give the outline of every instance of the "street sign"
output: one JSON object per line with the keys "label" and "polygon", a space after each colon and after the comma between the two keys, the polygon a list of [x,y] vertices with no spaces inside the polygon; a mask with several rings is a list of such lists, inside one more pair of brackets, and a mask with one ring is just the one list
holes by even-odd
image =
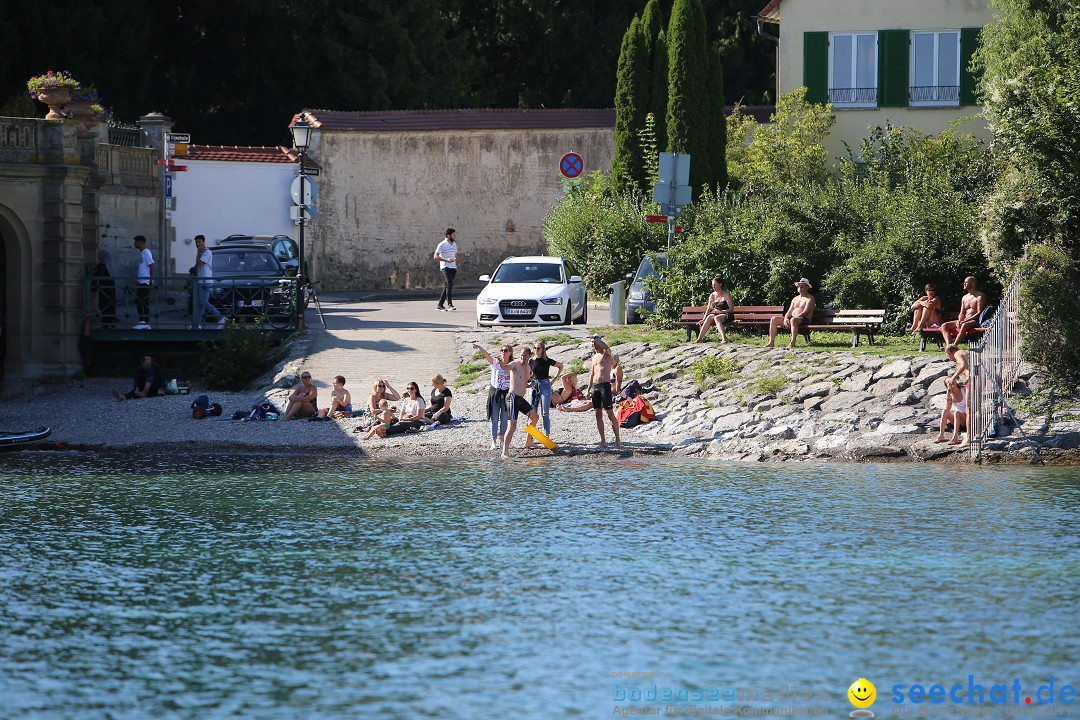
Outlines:
{"label": "street sign", "polygon": [[304,219],[308,221],[314,221],[317,217],[317,208],[313,206],[308,206],[295,205],[290,208],[290,219],[295,220]]}
{"label": "street sign", "polygon": [[569,152],[562,156],[559,166],[561,174],[568,179],[574,179],[578,177],[583,173],[584,165],[582,156],[575,152]]}
{"label": "street sign", "polygon": [[667,222],[667,215],[645,215],[645,222],[650,223]]}
{"label": "street sign", "polygon": [[186,143],[168,143],[169,156],[173,157],[187,157],[189,145]]}
{"label": "street sign", "polygon": [[167,169],[170,172],[183,172],[188,170],[188,165],[176,165],[172,160],[168,160]]}
{"label": "street sign", "polygon": [[311,177],[318,177],[320,174],[320,168],[312,167],[306,167],[305,165],[304,172],[305,175]]}
{"label": "street sign", "polygon": [[678,153],[659,153],[658,184],[664,184],[689,185],[690,154]]}
{"label": "street sign", "polygon": [[[318,193],[316,181],[305,173],[303,182],[298,174],[291,183],[290,192],[293,202],[297,205],[311,205],[316,202]],[[304,188],[304,196],[301,198],[301,185],[302,181]]]}
{"label": "street sign", "polygon": [[190,143],[190,133],[166,133],[166,141],[172,143]]}
{"label": "street sign", "polygon": [[165,197],[170,198],[173,196],[173,176],[166,173],[165,180]]}

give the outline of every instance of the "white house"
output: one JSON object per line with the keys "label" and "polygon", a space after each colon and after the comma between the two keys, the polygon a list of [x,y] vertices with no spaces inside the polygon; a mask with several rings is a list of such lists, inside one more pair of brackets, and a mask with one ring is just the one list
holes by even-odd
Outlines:
{"label": "white house", "polygon": [[168,272],[182,274],[194,263],[194,235],[205,234],[210,247],[218,240],[233,234],[262,235],[287,235],[296,239],[296,226],[290,218],[291,199],[290,186],[298,170],[295,156],[284,147],[259,147],[190,145],[187,157],[175,158],[176,165],[187,165],[188,171],[173,174],[172,186],[175,208],[170,214],[174,232],[170,256],[175,264]]}

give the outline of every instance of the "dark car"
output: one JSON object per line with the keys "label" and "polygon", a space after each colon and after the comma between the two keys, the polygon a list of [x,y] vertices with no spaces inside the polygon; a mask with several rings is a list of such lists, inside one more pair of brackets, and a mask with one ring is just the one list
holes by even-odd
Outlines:
{"label": "dark car", "polygon": [[287,278],[285,268],[268,248],[257,245],[230,245],[211,248],[212,256],[213,283],[210,292],[210,303],[228,317],[256,316],[260,317],[273,313],[288,315],[293,281]]}
{"label": "dark car", "polygon": [[655,301],[649,298],[644,283],[645,279],[658,274],[658,269],[668,267],[665,253],[657,253],[652,255],[647,255],[642,259],[630,285],[626,306],[626,323],[631,324],[642,322],[642,311],[651,311],[655,309]]}
{"label": "dark car", "polygon": [[291,237],[284,235],[248,235],[234,234],[218,241],[217,246],[226,246],[239,245],[264,247],[270,250],[285,269],[288,275],[295,275],[299,264],[299,249],[297,244]]}

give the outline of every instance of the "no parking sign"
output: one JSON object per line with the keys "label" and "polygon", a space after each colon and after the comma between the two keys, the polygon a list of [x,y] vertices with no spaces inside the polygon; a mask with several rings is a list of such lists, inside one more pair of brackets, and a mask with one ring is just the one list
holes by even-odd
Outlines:
{"label": "no parking sign", "polygon": [[562,156],[559,166],[561,174],[568,179],[577,179],[582,173],[584,168],[583,159],[577,152],[569,152]]}

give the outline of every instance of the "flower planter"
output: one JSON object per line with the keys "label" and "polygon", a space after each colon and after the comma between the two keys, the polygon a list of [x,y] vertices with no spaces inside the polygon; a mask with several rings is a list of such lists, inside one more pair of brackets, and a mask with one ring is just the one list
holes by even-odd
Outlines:
{"label": "flower planter", "polygon": [[70,101],[71,95],[71,91],[66,88],[51,88],[41,90],[37,92],[37,99],[49,106],[49,112],[46,116],[46,119],[56,120],[57,119],[64,119],[64,115],[60,112],[60,108]]}

